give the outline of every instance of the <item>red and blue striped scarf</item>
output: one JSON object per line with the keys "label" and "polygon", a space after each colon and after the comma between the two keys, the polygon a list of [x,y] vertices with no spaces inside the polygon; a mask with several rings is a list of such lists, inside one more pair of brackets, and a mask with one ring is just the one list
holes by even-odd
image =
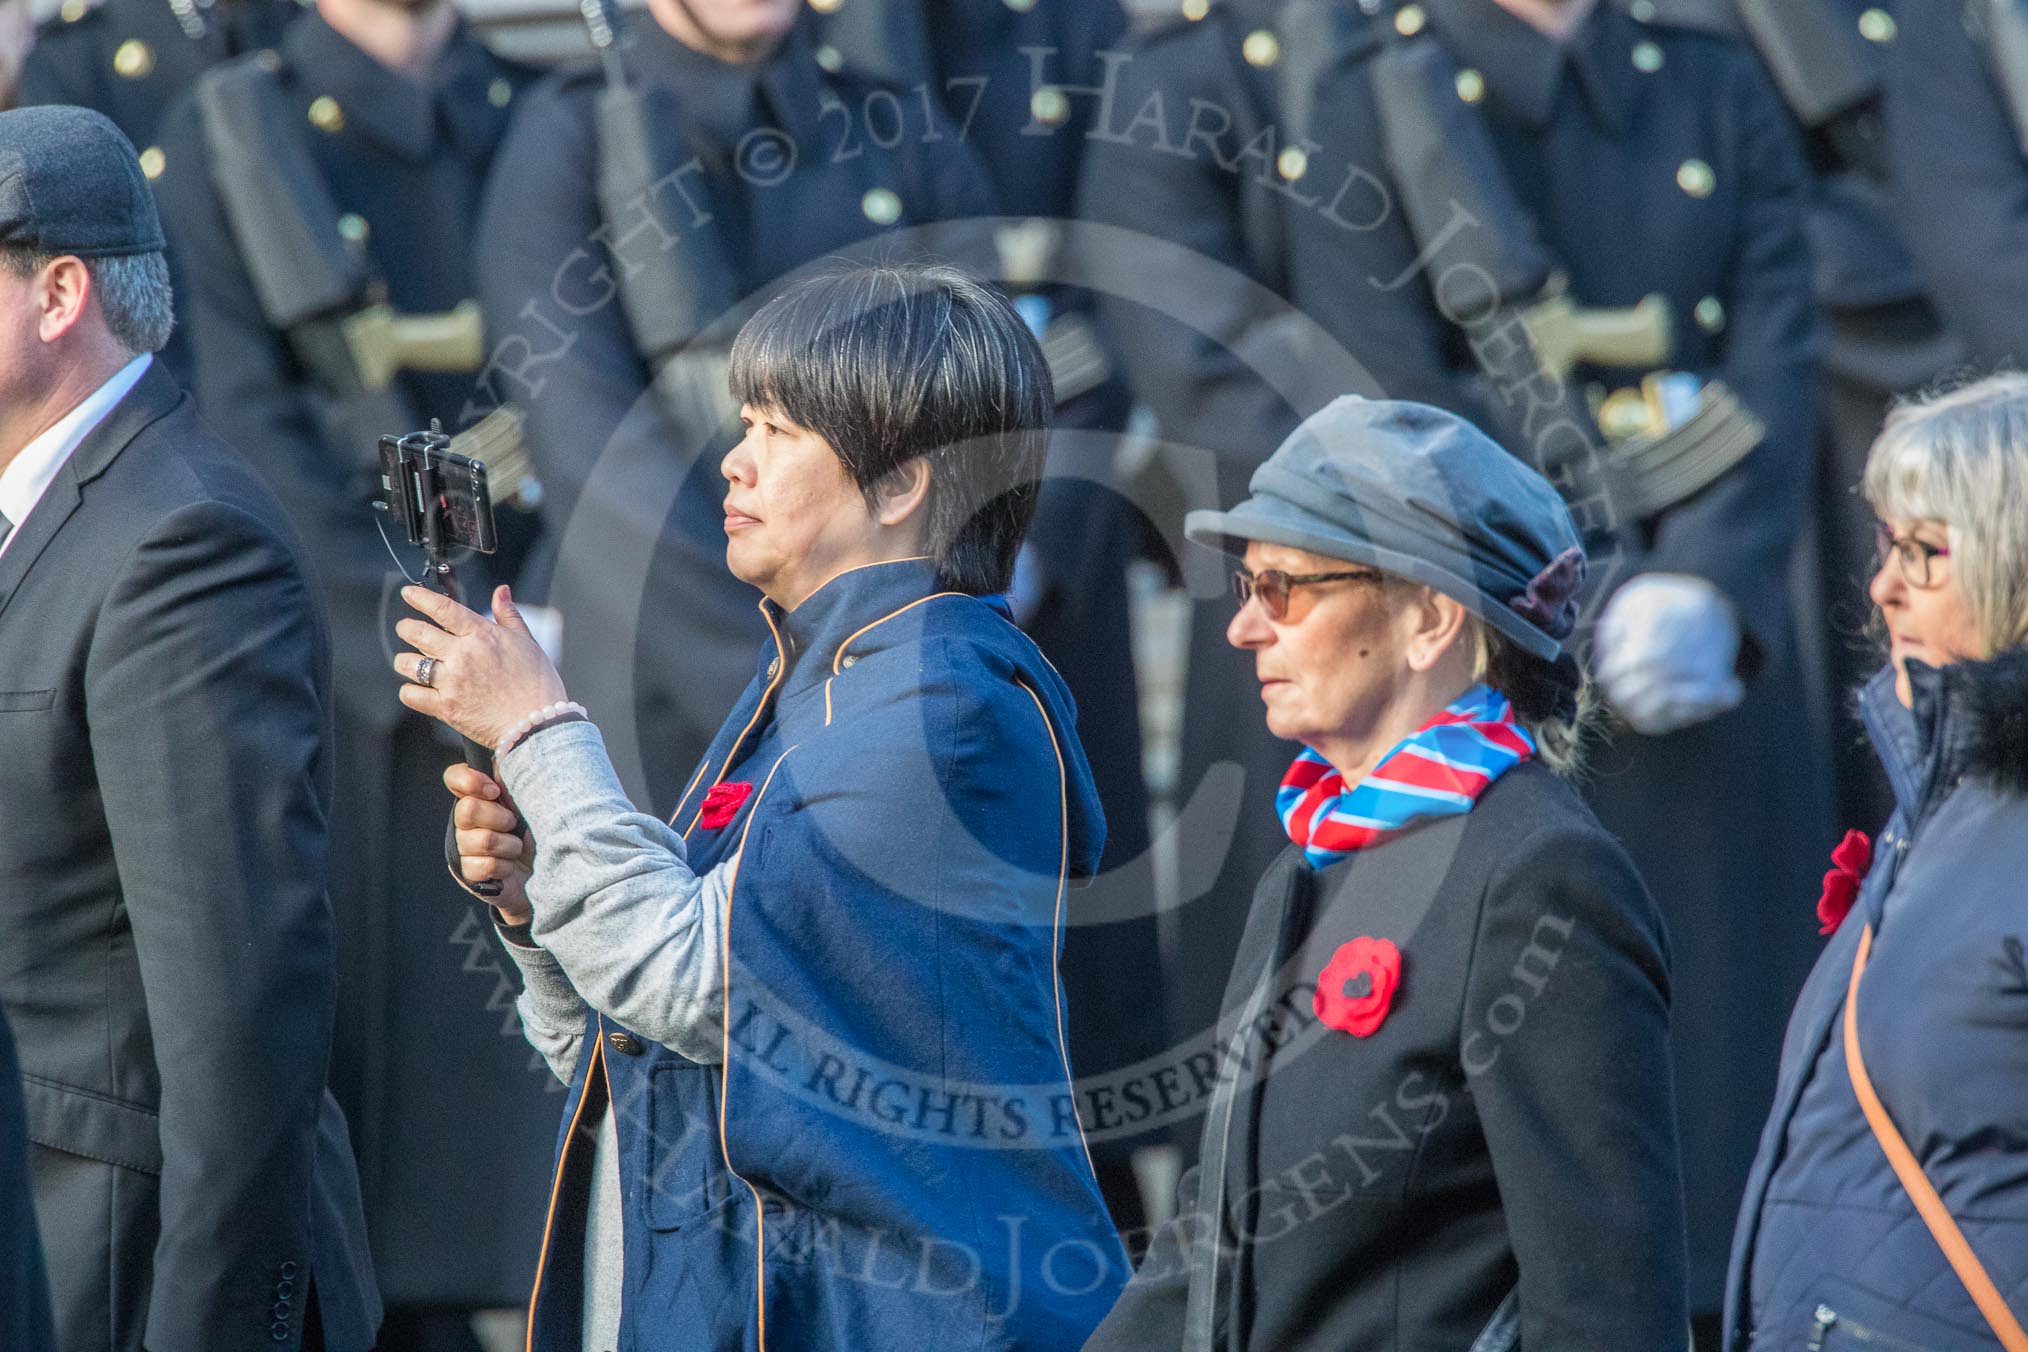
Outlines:
{"label": "red and blue striped scarf", "polygon": [[1347,791],[1341,774],[1307,747],[1295,760],[1276,794],[1276,809],[1289,835],[1313,867],[1321,868],[1351,853],[1399,834],[1420,819],[1467,813],[1481,793],[1510,768],[1534,754],[1533,737],[1516,722],[1506,696],[1480,683],[1391,750],[1359,784]]}

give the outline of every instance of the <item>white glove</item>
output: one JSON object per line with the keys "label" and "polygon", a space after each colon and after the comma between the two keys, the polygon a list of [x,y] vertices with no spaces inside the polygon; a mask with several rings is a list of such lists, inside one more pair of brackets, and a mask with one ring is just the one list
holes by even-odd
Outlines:
{"label": "white glove", "polygon": [[1648,574],[1631,579],[1612,596],[1602,613],[1595,640],[1595,674],[1607,700],[1632,728],[1645,735],[1658,736],[1699,723],[1739,706],[1745,691],[1735,671],[1741,640],[1739,625],[1726,598],[1715,585],[1702,578],[1681,574]]}

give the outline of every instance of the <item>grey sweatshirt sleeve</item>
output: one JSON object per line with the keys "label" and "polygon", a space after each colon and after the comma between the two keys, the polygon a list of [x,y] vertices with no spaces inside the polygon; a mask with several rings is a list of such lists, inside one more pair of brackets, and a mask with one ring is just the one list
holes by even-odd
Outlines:
{"label": "grey sweatshirt sleeve", "polygon": [[[556,1032],[566,1010],[560,987],[568,987],[585,1005],[700,1064],[722,1060],[724,991],[721,962],[721,936],[727,889],[736,858],[700,877],[689,868],[684,839],[663,821],[635,810],[624,794],[595,725],[582,721],[559,724],[535,733],[501,759],[498,769],[536,843],[534,871],[528,885],[533,939],[555,961],[554,973],[514,955],[528,982],[522,1013]],[[549,1056],[531,1022],[530,1039]]]}
{"label": "grey sweatshirt sleeve", "polygon": [[501,945],[522,973],[524,990],[515,1003],[527,1040],[544,1058],[554,1074],[567,1085],[572,1080],[583,1043],[588,1009],[552,954],[530,943],[520,943],[500,928]]}

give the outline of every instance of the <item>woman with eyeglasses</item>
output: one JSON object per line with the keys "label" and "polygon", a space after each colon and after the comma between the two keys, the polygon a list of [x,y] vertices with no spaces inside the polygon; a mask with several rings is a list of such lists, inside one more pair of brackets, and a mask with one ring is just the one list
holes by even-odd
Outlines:
{"label": "woman with eyeglasses", "polygon": [[1735,1232],[1726,1303],[1727,1350],[2028,1348],[2028,998],[2028,376],[2008,373],[1894,410],[1870,453],[1862,488],[1880,520],[1880,565],[1868,589],[1888,641],[1887,664],[1859,693],[1860,711],[1898,803],[1877,844],[1853,830],[1835,852],[1816,914],[1828,941],[1791,1015],[1776,1092]]}
{"label": "woman with eyeglasses", "polygon": [[1345,398],[1314,415],[1251,478],[1251,497],[1230,511],[1192,513],[1187,535],[1241,557],[1229,641],[1252,654],[1268,728],[1298,746],[1273,804],[1290,842],[1258,887],[1229,979],[1198,1167],[1185,1175],[1176,1223],[1164,1230],[1087,1352],[1321,1352],[1329,1348],[1682,1350],[1688,1341],[1686,1244],[1668,1044],[1668,944],[1657,911],[1625,855],[1569,785],[1590,693],[1567,648],[1586,564],[1571,517],[1549,484],[1465,421],[1426,405]]}

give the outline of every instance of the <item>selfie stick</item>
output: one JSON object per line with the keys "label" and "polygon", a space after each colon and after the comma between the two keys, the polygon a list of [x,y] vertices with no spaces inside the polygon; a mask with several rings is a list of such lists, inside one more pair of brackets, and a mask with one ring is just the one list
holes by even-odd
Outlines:
{"label": "selfie stick", "polygon": [[[432,453],[450,444],[442,432],[440,420],[432,419],[430,435],[422,439],[422,461],[419,471],[422,511],[418,525],[426,560],[426,582],[460,605],[465,604],[463,590],[450,560],[442,520],[441,471]],[[491,775],[492,771],[492,750],[468,736],[463,738],[466,765]],[[498,896],[503,888],[497,880],[463,883],[482,897]],[[448,855],[455,860],[454,839]]]}

